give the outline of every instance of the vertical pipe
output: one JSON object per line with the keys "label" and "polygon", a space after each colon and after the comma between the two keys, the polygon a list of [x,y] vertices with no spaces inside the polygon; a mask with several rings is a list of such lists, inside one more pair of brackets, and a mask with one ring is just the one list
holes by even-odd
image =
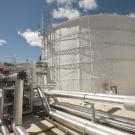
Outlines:
{"label": "vertical pipe", "polygon": [[22,116],[23,102],[23,80],[19,79],[16,79],[15,86],[16,84],[15,95],[15,106],[14,110],[15,108],[14,113],[14,120],[15,124],[14,122],[15,126],[19,126],[22,125]]}
{"label": "vertical pipe", "polygon": [[3,115],[4,105],[4,92],[1,88],[0,90],[1,95],[0,102],[0,119],[2,120],[3,119]]}
{"label": "vertical pipe", "polygon": [[0,126],[1,134],[4,135],[9,135],[9,132],[6,126],[4,125],[2,119],[3,121],[3,117],[4,103],[4,90],[0,89],[1,96],[0,101]]}

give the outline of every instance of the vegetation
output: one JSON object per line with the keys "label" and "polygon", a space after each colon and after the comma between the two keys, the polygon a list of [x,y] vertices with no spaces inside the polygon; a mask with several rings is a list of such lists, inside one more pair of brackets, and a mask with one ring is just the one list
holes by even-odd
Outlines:
{"label": "vegetation", "polygon": [[14,64],[5,62],[6,63],[2,63],[6,66],[14,66]]}

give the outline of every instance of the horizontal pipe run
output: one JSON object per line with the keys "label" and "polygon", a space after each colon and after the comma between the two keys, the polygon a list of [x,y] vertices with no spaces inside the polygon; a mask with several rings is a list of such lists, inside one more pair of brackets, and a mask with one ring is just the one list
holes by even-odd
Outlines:
{"label": "horizontal pipe run", "polygon": [[73,98],[83,100],[86,102],[95,103],[101,104],[110,105],[117,107],[120,107],[131,111],[135,111],[135,97],[131,96],[117,96],[113,95],[109,96],[108,94],[101,94],[103,95],[97,94],[97,95],[94,93],[92,93],[88,94],[90,93],[85,94],[80,92],[73,93],[75,92],[69,92],[63,91],[65,92],[59,91],[44,91],[46,95],[59,97],[66,98]]}
{"label": "horizontal pipe run", "polygon": [[21,126],[17,126],[13,128],[15,134],[18,135],[31,135]]}
{"label": "horizontal pipe run", "polygon": [[[70,92],[72,94],[78,94],[83,95],[81,94],[87,95],[91,95],[92,96],[97,95],[95,96],[109,97],[118,98],[122,98],[122,99],[126,97],[131,97],[131,96],[117,95],[108,94],[96,93],[92,93],[88,92],[90,93],[86,92],[78,92],[66,91],[60,90],[62,91],[58,90],[51,90],[52,92],[59,93],[57,92],[65,93]],[[46,93],[46,90],[42,90],[45,91]]]}
{"label": "horizontal pipe run", "polygon": [[[108,132],[109,135],[113,134],[116,135],[128,135],[130,134],[117,130],[116,129],[101,125],[101,124],[94,123],[88,120],[82,119],[78,117],[75,118],[75,117],[71,115],[71,116],[68,114],[66,114],[68,118],[69,116],[71,120],[72,119],[76,121],[81,122],[83,124],[87,125],[88,127],[92,127],[100,131],[100,130],[104,132]],[[58,114],[63,115],[63,113],[59,111],[58,110]]]}
{"label": "horizontal pipe run", "polygon": [[61,112],[58,111],[54,112],[50,111],[50,113],[51,117],[57,120],[63,122],[61,123],[67,124],[71,126],[81,130],[81,131],[85,131],[86,134],[103,135],[130,135],[130,134],[123,132],[110,128],[94,123],[80,118],[78,117],[72,116],[68,114]]}
{"label": "horizontal pipe run", "polygon": [[61,130],[67,134],[70,135],[82,135],[82,132],[74,131],[73,129],[69,129],[67,125],[67,128],[66,126],[61,124],[60,121],[55,121],[47,118],[47,122],[48,120],[51,124],[52,123],[57,126],[57,128]]}
{"label": "horizontal pipe run", "polygon": [[110,133],[106,133],[102,131],[100,131],[94,128],[90,127],[91,128],[87,127],[86,126],[86,125],[74,120],[75,119],[72,119],[68,117],[67,119],[67,117],[60,115],[62,114],[56,114],[58,113],[54,112],[51,111],[50,113],[51,117],[59,121],[60,121],[65,124],[68,124],[73,127],[81,131],[86,131],[84,132],[88,134],[89,132],[89,134],[100,135],[107,135]]}
{"label": "horizontal pipe run", "polygon": [[[106,117],[104,118],[111,119],[121,121],[121,122],[133,125],[135,125],[135,119],[131,118],[133,119],[130,118],[119,116],[112,114],[110,114],[110,113],[98,110],[94,110],[96,111],[96,116],[101,117]],[[56,106],[60,106],[73,109],[78,111],[82,110],[80,111],[88,114],[90,112],[90,108],[83,107],[78,105],[71,104],[63,102],[59,102],[59,105],[54,105]]]}
{"label": "horizontal pipe run", "polygon": [[[110,124],[116,127],[121,128],[125,130],[125,129],[130,131],[135,132],[135,125],[131,124],[130,124],[116,120],[115,121],[112,116],[112,120],[111,118],[104,117],[99,115],[96,115],[96,119],[101,122],[106,122],[104,123]],[[58,110],[71,114],[82,118],[89,119],[91,118],[91,114],[89,110],[89,113],[84,112],[76,110],[62,106],[58,105],[52,105],[51,107],[57,110]]]}

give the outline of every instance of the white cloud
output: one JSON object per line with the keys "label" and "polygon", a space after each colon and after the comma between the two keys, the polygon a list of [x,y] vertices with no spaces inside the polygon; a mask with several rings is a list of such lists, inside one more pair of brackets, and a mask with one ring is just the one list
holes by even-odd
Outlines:
{"label": "white cloud", "polygon": [[131,13],[130,12],[129,17],[135,18],[135,13]]}
{"label": "white cloud", "polygon": [[67,7],[63,8],[65,7],[61,7],[57,9],[54,9],[52,15],[53,13],[53,18],[68,18],[69,20],[77,18],[80,16],[80,12],[76,9],[72,9]]}
{"label": "white cloud", "polygon": [[51,3],[55,1],[56,0],[46,0],[47,3]]}
{"label": "white cloud", "polygon": [[18,34],[24,38],[28,44],[32,46],[36,46],[41,47],[42,46],[41,41],[41,40],[38,36],[38,31],[31,31],[31,29],[28,29],[24,32],[20,32],[19,30]]}
{"label": "white cloud", "polygon": [[0,39],[0,46],[5,45],[3,44],[7,44],[7,41],[2,39]]}
{"label": "white cloud", "polygon": [[57,4],[66,5],[64,4],[69,5],[76,1],[77,0],[47,0],[47,4],[48,3],[56,2]]}
{"label": "white cloud", "polygon": [[88,10],[92,10],[98,7],[96,0],[81,0],[79,3],[79,5],[80,7],[85,9]]}

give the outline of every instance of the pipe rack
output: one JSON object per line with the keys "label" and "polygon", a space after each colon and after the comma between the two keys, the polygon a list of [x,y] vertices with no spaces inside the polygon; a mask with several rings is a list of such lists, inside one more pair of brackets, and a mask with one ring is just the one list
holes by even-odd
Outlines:
{"label": "pipe rack", "polygon": [[[81,130],[84,134],[88,133],[86,134],[102,135],[130,135],[130,134],[108,127],[106,127],[102,125],[86,120],[79,117],[73,116],[66,113],[64,113],[60,111],[53,111],[50,109],[46,111],[49,111],[49,115],[54,119],[60,121],[65,124],[65,123],[73,127],[79,129],[77,130]],[[42,91],[39,94],[40,97],[42,101],[43,106],[44,104],[44,109],[46,110],[47,108],[51,108],[50,107],[48,103],[48,101],[47,101],[45,96],[42,95],[44,95],[42,90],[38,86],[38,91]],[[46,94],[49,95],[53,95],[52,93],[50,94]],[[60,95],[58,94],[53,94],[56,95]],[[77,97],[80,97],[78,94]],[[46,108],[46,104],[48,107]],[[75,95],[74,97],[76,97]],[[45,102],[47,103],[44,103]]]}

